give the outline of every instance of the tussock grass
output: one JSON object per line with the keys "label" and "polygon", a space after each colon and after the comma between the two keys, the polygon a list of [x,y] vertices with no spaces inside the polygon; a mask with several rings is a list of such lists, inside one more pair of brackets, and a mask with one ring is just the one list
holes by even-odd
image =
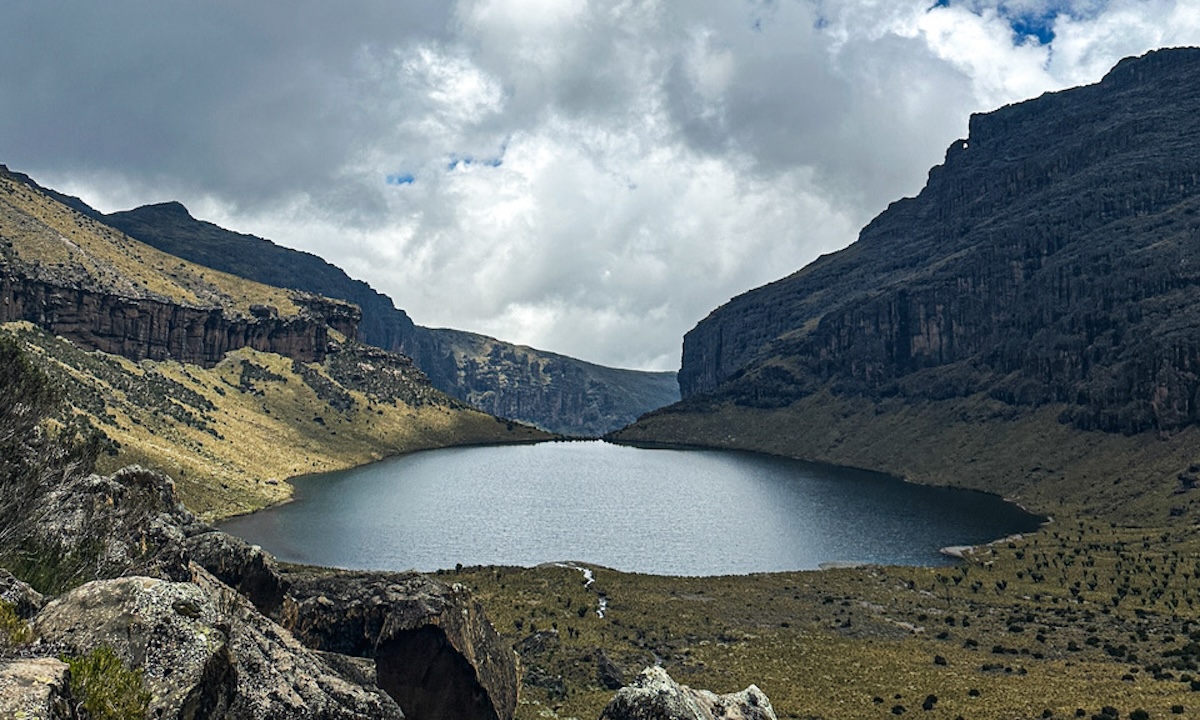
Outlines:
{"label": "tussock grass", "polygon": [[0,599],[0,652],[16,649],[26,645],[33,641],[34,633],[28,623],[18,616],[15,607],[10,603]]}
{"label": "tussock grass", "polygon": [[146,717],[152,697],[150,692],[144,688],[141,670],[127,668],[110,648],[102,646],[83,656],[62,658],[70,667],[70,690],[80,705],[94,720],[140,720]]}
{"label": "tussock grass", "polygon": [[[1200,581],[1200,537],[1194,529],[1138,530],[1085,521],[1051,527],[1027,537],[980,548],[956,568],[874,567],[712,578],[654,577],[594,568],[596,583],[585,589],[580,571],[564,568],[470,568],[450,575],[473,588],[497,628],[520,652],[526,681],[518,717],[596,717],[613,693],[598,685],[595,652],[600,647],[630,678],[648,664],[661,663],[679,682],[720,692],[737,691],[754,682],[768,694],[780,718],[884,718],[898,705],[925,718],[996,718],[1073,717],[1081,707],[1088,718],[1110,705],[1126,717],[1137,708],[1165,718],[1177,704],[1196,715],[1200,708]],[[605,593],[609,607],[603,620],[595,614],[599,593]],[[930,695],[938,699],[931,710],[921,708]]]}

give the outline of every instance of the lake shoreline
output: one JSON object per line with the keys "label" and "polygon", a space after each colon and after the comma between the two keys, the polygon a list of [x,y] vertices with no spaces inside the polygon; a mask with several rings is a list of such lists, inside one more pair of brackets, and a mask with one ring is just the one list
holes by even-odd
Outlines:
{"label": "lake shoreline", "polygon": [[[1014,533],[1036,530],[1047,520],[989,493],[911,483],[887,474],[752,452],[711,449],[637,448],[621,443],[569,439],[538,443],[466,446],[394,456],[355,469],[298,477],[292,501],[221,522],[221,528],[268,549],[285,561],[312,565],[431,572],[461,564],[534,567],[550,558],[573,557],[626,572],[667,576],[711,576],[816,570],[824,563],[944,566],[939,550],[949,545],[983,545]],[[846,539],[839,525],[869,526],[881,523],[887,537]],[[705,517],[716,527],[741,527],[736,533],[709,534]],[[289,535],[288,522],[313,529],[297,535]],[[339,555],[342,546],[360,548],[355,559]],[[945,539],[904,540],[940,531]],[[470,498],[480,492],[488,497],[478,508]],[[391,511],[378,506],[394,501],[404,506]],[[377,545],[384,548],[373,561],[366,556]],[[311,493],[313,507],[295,507]],[[529,475],[548,474],[527,487]],[[683,454],[659,456],[656,450],[672,450]],[[442,513],[436,523],[423,516]]]}

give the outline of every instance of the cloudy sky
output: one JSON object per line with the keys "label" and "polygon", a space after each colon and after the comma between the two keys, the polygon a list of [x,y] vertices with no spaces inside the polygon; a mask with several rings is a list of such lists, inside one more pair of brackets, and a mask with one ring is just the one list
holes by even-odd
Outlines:
{"label": "cloudy sky", "polygon": [[1200,43],[1200,0],[419,0],[202,2],[13,0],[0,9],[0,162],[108,211],[177,198],[201,218],[321,255],[390,296],[420,324],[473,330],[611,365],[651,369],[675,369],[683,333],[729,297],[792,272],[821,254],[843,247],[892,200],[916,193],[951,141],[965,135],[969,115],[1073,85],[1095,82],[1120,58],[1159,47]]}

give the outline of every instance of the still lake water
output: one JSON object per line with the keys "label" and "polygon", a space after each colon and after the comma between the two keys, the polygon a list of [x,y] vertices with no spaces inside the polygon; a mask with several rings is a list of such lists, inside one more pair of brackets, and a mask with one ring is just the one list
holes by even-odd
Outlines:
{"label": "still lake water", "polygon": [[297,479],[294,502],[224,523],[223,529],[264,547],[282,560],[345,568],[430,571],[462,565],[533,565],[556,561],[582,561],[631,572],[697,576],[808,569],[835,562],[935,565],[949,562],[938,550],[947,545],[977,544],[1037,528],[1041,519],[995,497],[977,492],[913,485],[879,474],[740,452],[697,450],[651,450],[617,446],[597,441],[448,449],[414,453],[346,471]]}

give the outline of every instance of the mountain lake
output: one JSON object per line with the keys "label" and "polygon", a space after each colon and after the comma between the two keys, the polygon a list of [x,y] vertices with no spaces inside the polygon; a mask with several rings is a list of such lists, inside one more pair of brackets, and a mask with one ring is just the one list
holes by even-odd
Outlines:
{"label": "mountain lake", "polygon": [[283,561],[356,569],[431,571],[461,565],[532,565],[576,560],[624,571],[668,575],[704,576],[809,569],[842,562],[939,566],[953,561],[939,552],[941,547],[980,544],[1037,528],[1043,520],[998,497],[976,491],[920,486],[881,474],[742,452],[707,450],[643,449],[592,441],[442,449],[400,456],[350,470],[295,479],[294,501],[224,522],[222,528],[270,551]]}

